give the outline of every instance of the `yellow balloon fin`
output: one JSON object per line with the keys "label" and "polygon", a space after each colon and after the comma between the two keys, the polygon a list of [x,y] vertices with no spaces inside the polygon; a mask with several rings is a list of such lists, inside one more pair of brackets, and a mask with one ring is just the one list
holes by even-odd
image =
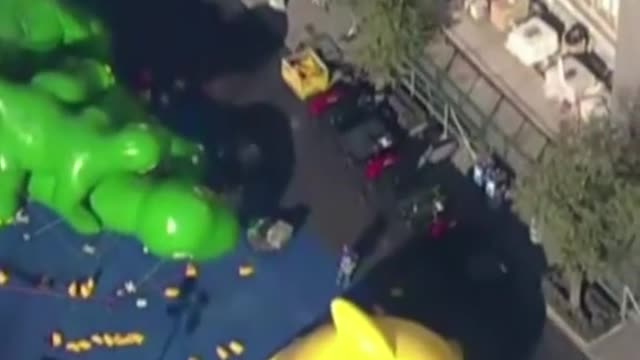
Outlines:
{"label": "yellow balloon fin", "polygon": [[331,304],[331,313],[338,337],[341,341],[345,341],[352,344],[365,354],[380,360],[395,360],[395,355],[394,346],[377,324],[371,318],[371,317],[351,302],[342,298],[335,298]]}

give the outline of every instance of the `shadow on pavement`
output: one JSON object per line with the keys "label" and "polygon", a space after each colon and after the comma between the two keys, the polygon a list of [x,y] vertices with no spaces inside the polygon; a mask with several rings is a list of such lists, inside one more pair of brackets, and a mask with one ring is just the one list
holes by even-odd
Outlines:
{"label": "shadow on pavement", "polygon": [[113,53],[118,72],[127,79],[135,79],[141,69],[149,69],[153,71],[155,80],[161,83],[173,81],[175,76],[180,76],[200,84],[214,76],[234,72],[251,72],[282,47],[287,30],[286,17],[263,5],[249,10],[236,12],[231,16],[226,15],[221,1],[205,3],[197,0],[167,0],[163,1],[139,0],[133,2],[124,0],[110,0],[79,3],[83,6],[89,6],[103,18],[112,33]]}
{"label": "shadow on pavement", "polygon": [[207,184],[215,190],[227,192],[241,191],[238,207],[243,217],[263,216],[276,210],[294,173],[295,157],[292,132],[287,115],[273,105],[257,103],[244,106],[222,105],[202,96],[195,94],[176,104],[162,114],[164,122],[181,134],[204,144],[208,155],[209,169],[207,176]]}
{"label": "shadow on pavement", "polygon": [[369,225],[364,228],[354,243],[353,249],[359,255],[361,259],[366,258],[372,255],[378,247],[382,236],[383,236],[389,225],[389,221],[382,213],[378,213],[374,218]]}
{"label": "shadow on pavement", "polygon": [[[205,145],[210,164],[207,181],[216,191],[239,187],[242,192],[240,210],[246,216],[262,215],[276,209],[292,175],[294,165],[293,142],[287,115],[274,106],[260,103],[233,105],[229,99],[211,99],[209,85],[213,81],[219,93],[234,93],[234,86],[247,87],[246,77],[259,70],[282,50],[287,28],[286,17],[265,5],[229,13],[229,0],[210,3],[195,0],[137,1],[113,0],[109,1],[93,1],[90,7],[103,18],[112,33],[113,53],[118,75],[135,90],[150,88],[156,113],[172,129]],[[186,90],[181,92],[174,89],[176,79],[185,80]],[[161,94],[169,94],[169,104],[157,104]],[[152,79],[142,80],[145,71],[150,71]]]}
{"label": "shadow on pavement", "polygon": [[[236,110],[231,127],[235,133],[236,149],[241,152],[245,151],[252,143],[257,146],[259,153],[255,154],[255,163],[246,157],[252,157],[251,153],[246,155],[239,154],[233,158],[228,171],[246,168],[245,172],[241,171],[236,181],[242,189],[241,214],[249,218],[256,216],[262,216],[276,211],[291,179],[296,161],[292,136],[288,118],[282,111],[270,105],[264,104],[254,104]],[[251,163],[248,168],[241,164]]]}
{"label": "shadow on pavement", "polygon": [[299,203],[293,206],[282,208],[278,211],[278,217],[287,222],[294,228],[294,234],[305,224],[310,214],[311,210],[309,206],[303,203]]}
{"label": "shadow on pavement", "polygon": [[465,350],[465,360],[512,360],[527,359],[541,338],[545,319],[545,305],[539,282],[546,266],[542,252],[529,242],[527,228],[513,215],[506,210],[492,212],[486,205],[484,197],[472,182],[448,163],[430,168],[421,181],[423,187],[439,184],[447,196],[450,210],[459,223],[441,240],[429,239],[427,232],[409,240],[405,246],[374,268],[353,290],[351,296],[366,306],[379,306],[389,313],[415,319],[440,333],[459,341]]}

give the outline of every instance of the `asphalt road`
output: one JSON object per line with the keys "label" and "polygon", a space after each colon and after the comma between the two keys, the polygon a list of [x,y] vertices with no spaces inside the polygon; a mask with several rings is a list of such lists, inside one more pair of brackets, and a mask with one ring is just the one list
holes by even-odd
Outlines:
{"label": "asphalt road", "polygon": [[[420,304],[409,314],[423,319],[430,325],[459,339],[470,350],[469,359],[544,359],[585,360],[584,356],[544,315],[544,304],[539,284],[545,261],[539,250],[529,243],[526,230],[509,212],[494,212],[488,209],[484,200],[468,179],[451,166],[443,165],[429,176],[433,182],[442,184],[451,197],[451,204],[461,224],[469,229],[456,244],[424,253],[417,251],[400,252],[383,263],[362,282],[369,301],[384,303],[389,296],[389,289],[403,282],[413,282],[423,295],[409,302]],[[295,148],[296,160],[289,189],[284,197],[286,203],[304,202],[310,208],[309,223],[332,248],[340,243],[367,240],[376,214],[381,211],[390,212],[385,200],[364,202],[361,197],[363,186],[357,172],[347,167],[326,129],[311,122],[298,102],[290,96],[279,80],[278,59],[272,59],[252,75],[263,74],[247,81],[245,87],[236,83],[232,86],[250,98],[275,104],[288,116]],[[460,272],[470,253],[488,251],[495,254],[509,265],[510,275],[502,282],[488,286],[470,281],[468,274]],[[396,228],[396,222],[390,218],[391,228],[379,238],[400,244],[406,243],[403,232]],[[411,285],[406,284],[405,297],[411,299]],[[246,98],[226,93],[229,98]],[[402,312],[402,306],[396,305],[397,311]],[[406,245],[409,250],[414,245]]]}

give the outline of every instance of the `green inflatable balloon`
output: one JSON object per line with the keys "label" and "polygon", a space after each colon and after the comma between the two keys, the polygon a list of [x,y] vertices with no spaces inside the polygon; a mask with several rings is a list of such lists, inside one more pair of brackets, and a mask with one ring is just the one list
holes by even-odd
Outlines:
{"label": "green inflatable balloon", "polygon": [[[59,214],[76,230],[83,234],[93,234],[105,229],[135,236],[155,255],[165,258],[189,258],[202,261],[216,258],[231,250],[238,239],[239,227],[233,214],[206,188],[196,185],[202,180],[205,168],[205,155],[203,146],[179,136],[163,126],[145,110],[135,97],[118,84],[108,64],[109,35],[97,18],[69,6],[65,0],[0,0],[0,61],[5,54],[19,70],[10,73],[16,78],[32,77],[25,83],[0,78],[0,225],[11,223],[18,210],[26,182],[29,199],[43,204]],[[73,46],[73,56],[65,56],[65,47]]]}
{"label": "green inflatable balloon", "polygon": [[126,125],[126,121],[143,123],[151,127],[156,134],[168,147],[155,174],[161,176],[176,176],[190,179],[194,181],[202,181],[206,170],[207,161],[204,147],[199,143],[189,140],[177,135],[161,124],[159,120],[149,115],[147,111],[132,93],[120,86],[114,86],[100,98],[99,105],[110,117],[115,122],[121,126]]}
{"label": "green inflatable balloon", "polygon": [[72,104],[80,104],[113,88],[116,82],[110,66],[98,61],[91,59],[68,58],[57,69],[42,71],[35,74],[31,80],[32,85],[50,94],[65,103]]}
{"label": "green inflatable balloon", "polygon": [[216,259],[233,249],[239,237],[239,226],[232,212],[222,204],[220,200],[206,188],[185,181],[175,180],[153,180],[149,177],[130,175],[111,176],[100,182],[90,196],[90,204],[106,228],[121,233],[135,236],[141,240],[151,253],[159,257],[174,259],[187,258],[199,261]]}
{"label": "green inflatable balloon", "polygon": [[90,42],[95,46],[103,48],[96,50],[105,55],[108,53],[108,36],[103,25],[96,17],[69,6],[67,2],[60,0],[1,0],[0,5],[0,42],[17,49],[41,52],[49,52],[63,46],[73,45],[85,42]]}
{"label": "green inflatable balloon", "polygon": [[9,221],[15,214],[27,175],[50,175],[54,178],[55,188],[45,204],[67,219],[75,229],[83,233],[94,233],[100,230],[99,224],[83,204],[92,188],[107,175],[123,172],[147,173],[158,165],[167,145],[154,132],[152,127],[134,123],[119,127],[109,126],[110,121],[106,113],[98,107],[89,106],[79,110],[71,110],[49,93],[33,86],[18,84],[0,79],[0,220]]}

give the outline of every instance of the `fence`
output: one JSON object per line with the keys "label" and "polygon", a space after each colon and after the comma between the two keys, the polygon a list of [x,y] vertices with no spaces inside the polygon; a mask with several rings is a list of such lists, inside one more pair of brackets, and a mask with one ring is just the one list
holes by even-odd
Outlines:
{"label": "fence", "polygon": [[[493,114],[482,110],[474,101],[470,94],[460,89],[451,79],[445,70],[437,66],[430,57],[426,56],[419,60],[407,61],[401,66],[397,80],[398,90],[404,92],[411,98],[426,112],[437,120],[447,124],[453,123],[457,128],[462,128],[465,136],[474,147],[491,151],[503,159],[518,173],[524,172],[534,163],[541,160],[543,150],[537,155],[531,155],[530,152],[525,151],[515,135],[509,135],[501,127],[497,125]],[[519,114],[529,125],[534,123],[523,114]],[[548,137],[544,136],[545,145],[553,142]],[[500,101],[509,101],[505,98]],[[485,77],[484,81],[490,81]]]}
{"label": "fence", "polygon": [[[522,149],[521,145],[514,137],[507,134],[497,125],[492,115],[482,111],[470,95],[459,88],[451,79],[445,70],[439,67],[428,55],[419,60],[408,61],[401,65],[397,82],[397,90],[415,102],[418,107],[432,118],[440,122],[449,128],[453,125],[452,131],[460,137],[473,157],[476,153],[476,149],[481,148],[494,152],[504,160],[517,173],[521,173],[544,157],[544,151],[540,152],[539,156],[532,156]],[[619,304],[623,313],[638,313],[640,310],[637,306],[634,295],[640,293],[640,281],[636,281],[635,271],[630,273],[622,274],[608,274],[601,279],[602,285]],[[547,145],[553,145],[553,140],[546,136]],[[526,115],[522,114],[526,122],[534,123]],[[415,131],[420,131],[422,126],[417,123]],[[502,146],[495,145],[502,142]]]}

